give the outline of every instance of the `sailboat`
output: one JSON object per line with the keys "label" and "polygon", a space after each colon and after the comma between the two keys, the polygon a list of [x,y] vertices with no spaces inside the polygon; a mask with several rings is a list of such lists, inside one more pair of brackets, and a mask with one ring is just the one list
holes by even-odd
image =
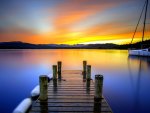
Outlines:
{"label": "sailboat", "polygon": [[[139,24],[144,10],[145,8],[144,22],[143,27],[142,40],[141,44],[142,44],[143,44],[145,32],[146,22],[147,13],[148,7],[148,0],[146,0],[143,8],[141,14],[137,25],[134,33],[132,38],[131,43],[132,44],[133,39],[137,30]],[[150,47],[148,48],[143,48],[142,45],[141,45],[141,49],[129,49],[128,54],[129,52],[129,55],[141,56],[145,56],[150,57]]]}

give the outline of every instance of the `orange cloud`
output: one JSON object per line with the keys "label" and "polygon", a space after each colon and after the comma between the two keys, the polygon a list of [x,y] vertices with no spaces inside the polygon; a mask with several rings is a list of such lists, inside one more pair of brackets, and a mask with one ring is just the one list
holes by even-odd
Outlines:
{"label": "orange cloud", "polygon": [[[101,2],[104,4],[97,3],[99,4],[93,3],[95,4],[91,3],[87,3],[92,1],[87,0],[81,0],[79,1],[75,1],[67,2],[63,4],[59,4],[56,8],[51,11],[56,13],[55,14],[55,15],[53,19],[54,32],[56,32],[61,35],[61,34],[65,34],[66,32],[70,32],[71,29],[74,24],[75,26],[75,24],[83,21],[87,19],[91,16],[101,12],[105,10],[106,9],[112,8],[113,7],[119,4],[120,2],[117,3],[117,4],[113,2],[107,2],[105,3]],[[87,5],[84,5],[85,4]]]}
{"label": "orange cloud", "polygon": [[[38,22],[36,23],[41,22],[39,25],[40,30],[36,30],[37,26],[35,26],[35,29],[29,29],[33,26],[29,26],[25,29],[17,28],[10,28],[12,29],[5,31],[7,32],[0,32],[0,37],[2,37],[0,41],[20,41],[32,43],[43,43],[62,44],[73,44],[84,43],[107,42],[114,40],[119,40],[115,42],[119,42],[121,40],[125,40],[121,42],[123,42],[126,40],[130,40],[133,34],[134,28],[136,26],[125,26],[124,21],[122,22],[114,21],[111,19],[105,22],[97,23],[96,24],[92,21],[89,19],[93,18],[97,18],[101,19],[100,17],[102,13],[120,5],[120,4],[131,0],[107,0],[103,1],[99,0],[69,0],[66,2],[61,2],[60,4],[56,4],[55,7],[46,9],[47,18],[44,22],[44,26],[42,26],[43,24],[43,20],[37,21]],[[87,20],[92,23],[94,23],[94,26],[93,24],[89,27],[87,28],[83,26],[85,28],[81,30],[77,29],[73,30],[74,26],[83,22],[83,24],[85,20]],[[135,37],[140,38],[142,32],[138,32]],[[39,31],[44,29],[44,30],[46,24],[46,32],[43,32],[38,33]],[[47,26],[47,21],[48,18],[50,23],[51,27]],[[148,36],[149,32],[145,35]],[[48,30],[51,28],[53,30]],[[50,14],[52,13],[52,15],[48,15]]]}

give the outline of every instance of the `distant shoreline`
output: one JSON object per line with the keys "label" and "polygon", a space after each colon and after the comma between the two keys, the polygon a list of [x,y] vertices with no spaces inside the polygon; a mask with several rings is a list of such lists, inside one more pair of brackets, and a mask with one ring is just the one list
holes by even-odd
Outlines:
{"label": "distant shoreline", "polygon": [[[89,44],[85,45],[83,44],[71,45],[59,44],[61,45],[55,44],[33,44],[21,42],[0,42],[0,49],[113,49],[126,50],[130,48],[136,48],[134,49],[141,48],[141,44],[142,46],[141,42],[138,42],[133,44],[129,44],[119,45],[110,43],[102,44]],[[145,48],[150,47],[150,40],[147,40],[143,42],[143,48]]]}

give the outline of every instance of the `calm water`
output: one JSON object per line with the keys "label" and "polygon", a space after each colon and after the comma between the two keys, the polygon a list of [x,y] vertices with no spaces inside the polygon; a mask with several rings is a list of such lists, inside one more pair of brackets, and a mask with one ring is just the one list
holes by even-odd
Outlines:
{"label": "calm water", "polygon": [[0,113],[11,113],[12,111],[22,99],[30,96],[31,91],[38,83],[38,76],[44,74],[48,74],[52,72],[51,66],[59,60],[63,61],[63,69],[82,69],[82,61],[87,59],[88,63],[92,65],[92,78],[96,74],[104,74],[104,95],[111,107],[114,113],[150,113],[150,59],[144,58],[132,57],[128,57],[128,52],[123,50],[64,50],[0,50]]}

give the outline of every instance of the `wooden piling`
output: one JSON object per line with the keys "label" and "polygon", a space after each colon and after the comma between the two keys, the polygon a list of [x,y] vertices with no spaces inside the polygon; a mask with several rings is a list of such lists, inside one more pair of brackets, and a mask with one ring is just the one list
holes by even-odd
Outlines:
{"label": "wooden piling", "polygon": [[56,80],[57,78],[57,65],[53,65],[53,79]]}
{"label": "wooden piling", "polygon": [[58,68],[58,79],[61,80],[61,72],[62,62],[60,61],[57,62]]}
{"label": "wooden piling", "polygon": [[91,80],[91,65],[87,65],[87,80]]}
{"label": "wooden piling", "polygon": [[39,99],[42,101],[47,100],[48,96],[47,97],[48,90],[47,92],[48,86],[48,77],[46,75],[42,75],[39,77],[40,87],[40,94]]}
{"label": "wooden piling", "polygon": [[103,76],[101,75],[95,75],[95,88],[94,101],[94,112],[97,112],[95,113],[100,112],[101,112],[101,109],[102,105],[101,107],[102,103],[102,96],[103,82]]}
{"label": "wooden piling", "polygon": [[86,79],[86,71],[87,65],[87,61],[83,61],[83,79]]}
{"label": "wooden piling", "polygon": [[95,75],[95,89],[94,100],[95,102],[99,102],[102,98],[102,94],[103,84],[103,75]]}

